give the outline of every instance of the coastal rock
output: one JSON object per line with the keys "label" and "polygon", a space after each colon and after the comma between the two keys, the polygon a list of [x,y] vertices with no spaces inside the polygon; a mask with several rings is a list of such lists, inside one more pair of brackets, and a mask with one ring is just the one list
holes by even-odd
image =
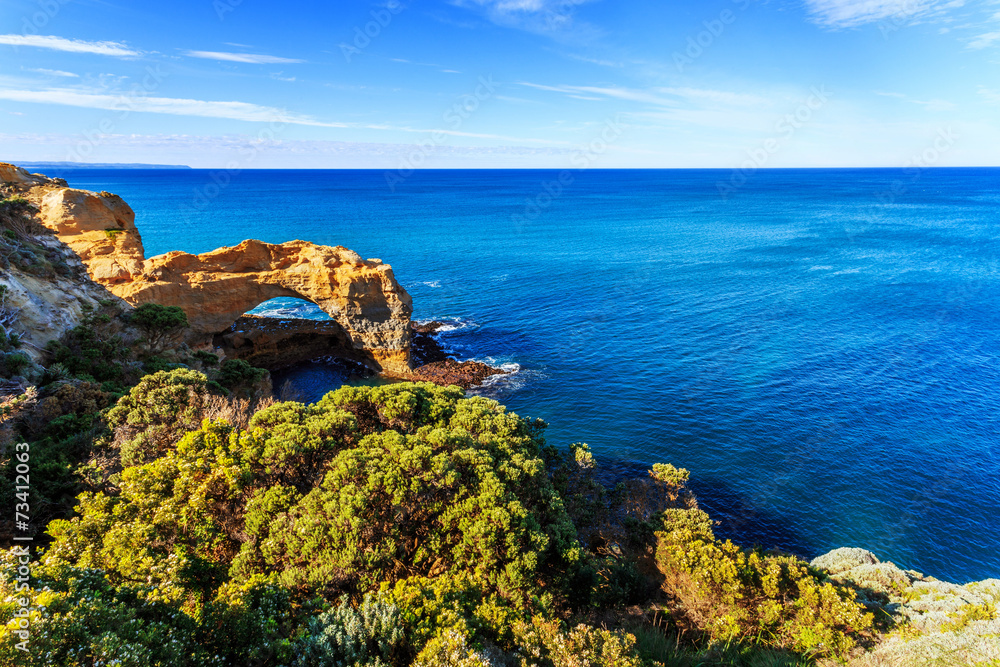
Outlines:
{"label": "coastal rock", "polygon": [[214,345],[224,353],[227,358],[244,360],[257,367],[273,370],[289,367],[297,363],[328,357],[348,360],[364,364],[366,360],[364,353],[354,349],[349,335],[337,322],[252,316],[240,317],[227,331],[215,336]]}
{"label": "coastal rock", "polygon": [[[76,253],[49,230],[40,225],[22,225],[15,238],[0,244],[3,254],[0,258],[0,321],[20,337],[21,351],[26,353],[37,363],[43,359],[46,345],[82,323],[88,313],[98,308],[101,302],[118,302],[125,310],[130,306],[88,277],[87,268]],[[6,184],[23,182],[36,183],[37,179],[8,165],[0,164],[0,177]]]}
{"label": "coastal rock", "polygon": [[832,576],[862,565],[872,565],[881,562],[872,552],[859,548],[844,547],[836,549],[814,559],[810,562],[810,566],[828,571]]}
{"label": "coastal rock", "polygon": [[427,381],[443,386],[455,385],[466,389],[481,385],[487,378],[492,376],[506,374],[506,371],[477,362],[471,361],[460,362],[453,359],[430,363],[419,367],[414,370],[410,379],[414,381]]}
{"label": "coastal rock", "polygon": [[923,665],[967,665],[996,664],[1000,659],[1000,618],[996,612],[1000,603],[1000,580],[992,579],[961,585],[941,581],[910,570],[904,570],[889,562],[881,562],[873,553],[860,549],[836,549],[813,560],[810,565],[827,571],[833,580],[855,589],[859,598],[880,615],[890,617],[895,625],[894,631],[887,633],[871,651],[856,656],[848,665],[860,667],[907,667]]}
{"label": "coastal rock", "polygon": [[149,302],[178,306],[186,312],[193,332],[209,338],[229,328],[238,318],[261,303],[277,297],[296,297],[315,303],[346,331],[354,349],[379,370],[406,376],[410,370],[410,339],[409,320],[412,309],[411,298],[396,280],[390,267],[377,260],[365,260],[347,248],[322,246],[302,241],[273,244],[248,239],[237,246],[221,248],[201,255],[173,252],[146,260],[141,275],[131,282],[108,285],[112,291],[134,305]]}
{"label": "coastal rock", "polygon": [[134,212],[121,198],[106,192],[95,193],[67,188],[64,181],[31,174],[12,165],[0,163],[0,178],[37,207],[36,221],[49,229],[81,259],[92,279],[134,306],[149,302],[183,308],[191,326],[192,346],[209,346],[214,336],[228,329],[238,318],[264,301],[278,297],[294,297],[311,301],[331,316],[349,337],[351,349],[372,369],[403,376],[410,374],[410,316],[412,312],[411,297],[396,280],[390,267],[377,259],[365,260],[347,248],[322,246],[302,241],[273,244],[252,240],[199,255],[177,252],[146,259]]}

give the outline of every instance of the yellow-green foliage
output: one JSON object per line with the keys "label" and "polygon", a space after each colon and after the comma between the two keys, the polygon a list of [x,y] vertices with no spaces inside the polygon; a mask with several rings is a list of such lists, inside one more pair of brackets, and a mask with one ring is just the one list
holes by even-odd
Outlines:
{"label": "yellow-green foliage", "polygon": [[523,622],[515,626],[514,630],[521,653],[520,667],[643,667],[643,662],[635,651],[635,636],[626,633],[610,631],[581,624],[567,631],[559,621],[535,617],[530,624]]}
{"label": "yellow-green foliage", "polygon": [[449,629],[429,641],[413,663],[413,667],[494,667],[493,663],[472,648],[467,636],[459,630]]}
{"label": "yellow-green foliage", "polygon": [[742,549],[728,541],[718,541],[714,536],[711,519],[703,512],[693,509],[675,509],[664,512],[661,530],[657,532],[657,563],[666,579],[665,587],[677,598],[687,618],[712,639],[725,642],[737,640],[750,641],[817,654],[844,655],[855,643],[855,636],[872,626],[872,618],[855,600],[854,592],[821,580],[802,561],[790,556],[767,555]]}
{"label": "yellow-green foliage", "polygon": [[997,618],[997,610],[995,605],[987,603],[975,605],[967,605],[963,607],[957,612],[951,614],[951,620],[941,625],[941,632],[957,632],[963,630],[971,623],[978,621],[990,621]]}
{"label": "yellow-green foliage", "polygon": [[[462,391],[425,384],[398,384],[374,388],[343,388],[314,405],[281,403],[256,413],[246,433],[222,423],[208,423],[183,437],[175,447],[149,452],[160,457],[122,471],[119,495],[81,494],[78,518],[49,526],[55,541],[47,557],[54,563],[103,568],[114,580],[156,583],[155,598],[196,607],[224,581],[267,574],[289,589],[319,593],[332,600],[345,593],[354,597],[410,577],[465,576],[484,601],[496,600],[517,609],[544,609],[577,593],[572,584],[585,563],[574,530],[540,460],[540,430],[489,399],[463,397]],[[481,614],[501,618],[501,610]]]}
{"label": "yellow-green foliage", "polygon": [[436,578],[414,577],[399,581],[392,587],[384,586],[386,598],[401,610],[402,619],[412,641],[420,645],[448,630],[459,632],[462,636],[485,637],[497,642],[508,644],[513,640],[512,627],[526,617],[495,594],[485,594],[481,587],[476,584],[468,574],[463,573],[453,576],[441,576]]}

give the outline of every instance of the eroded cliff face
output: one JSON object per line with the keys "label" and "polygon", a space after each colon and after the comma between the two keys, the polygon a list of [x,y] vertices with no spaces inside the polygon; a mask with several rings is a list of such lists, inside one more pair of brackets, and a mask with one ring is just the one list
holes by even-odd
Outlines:
{"label": "eroded cliff face", "polygon": [[301,241],[272,244],[249,240],[234,247],[226,247],[201,255],[173,252],[146,260],[142,274],[131,282],[109,285],[109,289],[134,305],[149,302],[180,306],[186,312],[193,331],[208,336],[224,331],[245,313],[263,302],[276,297],[297,297],[313,302],[326,312],[347,332],[357,351],[366,353],[381,369],[398,374],[409,374],[411,298],[397,282],[390,267],[379,260],[365,260],[347,248],[320,246]]}
{"label": "eroded cliff face", "polygon": [[298,240],[275,245],[252,240],[199,255],[177,252],[146,259],[134,212],[121,198],[106,192],[96,193],[68,188],[65,181],[30,174],[14,166],[0,162],[0,181],[16,186],[18,191],[38,208],[36,220],[49,229],[81,259],[92,279],[132,305],[150,302],[181,307],[188,316],[195,345],[207,345],[245,313],[270,298],[289,296],[312,301],[332,317],[349,335],[352,347],[375,369],[403,376],[410,373],[410,319],[412,304],[410,296],[396,280],[389,266],[376,259],[365,260],[347,248],[322,246]]}

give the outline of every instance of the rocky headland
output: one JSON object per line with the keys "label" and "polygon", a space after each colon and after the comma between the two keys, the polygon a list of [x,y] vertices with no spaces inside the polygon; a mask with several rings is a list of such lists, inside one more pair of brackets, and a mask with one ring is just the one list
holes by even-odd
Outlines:
{"label": "rocky headland", "polygon": [[[199,255],[176,252],[147,259],[131,208],[116,195],[73,190],[63,181],[33,174],[0,162],[0,178],[7,198],[22,197],[31,207],[30,221],[12,233],[31,242],[5,245],[13,255],[0,256],[0,319],[6,343],[15,328],[21,349],[38,362],[50,363],[45,347],[103,307],[129,308],[151,302],[183,308],[190,324],[188,346],[271,370],[312,358],[330,356],[349,360],[391,376],[470,388],[503,371],[475,362],[460,362],[450,357],[435,336],[442,323],[411,324],[411,300],[388,266],[375,259],[365,260],[346,248],[319,246],[301,241],[272,245],[253,240]],[[1000,580],[991,579],[959,586],[887,563],[864,549],[844,548],[822,555],[808,564],[816,577],[850,588],[876,620],[876,627],[866,635],[867,644],[853,648],[848,664],[860,667],[940,665],[1000,665]],[[20,413],[37,408],[34,420],[41,426],[53,421],[45,406],[62,406],[61,419],[94,413],[106,406],[104,392],[95,381],[55,378],[52,366],[38,371],[49,379],[49,394],[39,402],[25,383],[8,373],[0,378],[0,437],[1,446]],[[246,311],[275,296],[296,296],[318,304],[333,319],[321,322],[247,316]],[[21,351],[6,353],[8,362]],[[575,461],[586,469],[587,458]],[[203,360],[218,363],[210,353]]]}
{"label": "rocky headland", "polygon": [[[117,195],[69,188],[65,181],[31,173],[8,163],[0,163],[0,180],[10,192],[30,202],[37,225],[53,233],[41,239],[74,273],[55,287],[17,272],[6,277],[9,305],[21,311],[27,343],[38,355],[47,343],[78,324],[85,310],[101,299],[121,299],[133,306],[149,303],[181,307],[190,323],[185,342],[194,349],[215,350],[227,358],[242,359],[269,370],[320,357],[335,357],[355,362],[388,376],[470,387],[504,371],[476,362],[459,362],[446,355],[434,339],[435,323],[411,326],[412,298],[394,277],[391,267],[377,259],[364,259],[347,248],[323,246],[298,240],[275,244],[252,240],[197,255],[175,251],[147,259],[133,209]],[[316,304],[333,319],[321,322],[245,316],[258,304],[277,297],[297,297]]]}
{"label": "rocky headland", "polygon": [[[411,297],[396,280],[389,266],[376,259],[366,260],[346,248],[322,246],[301,241],[271,244],[253,240],[199,255],[175,251],[147,259],[132,209],[120,197],[106,192],[96,193],[69,188],[65,181],[32,174],[9,164],[0,163],[0,181],[35,207],[34,220],[55,234],[48,242],[55,247],[64,244],[72,253],[62,252],[71,261],[81,262],[92,280],[106,290],[88,289],[100,298],[112,294],[135,306],[150,302],[183,308],[190,324],[189,345],[206,348],[248,311],[271,298],[287,296],[310,300],[326,312],[340,328],[335,335],[348,343],[350,354],[377,370],[405,376],[409,374]],[[38,348],[79,322],[79,315],[65,299],[41,310],[63,315],[43,318],[47,327],[25,327],[30,342]],[[26,294],[39,294],[34,285],[18,289],[18,307],[29,306]]]}

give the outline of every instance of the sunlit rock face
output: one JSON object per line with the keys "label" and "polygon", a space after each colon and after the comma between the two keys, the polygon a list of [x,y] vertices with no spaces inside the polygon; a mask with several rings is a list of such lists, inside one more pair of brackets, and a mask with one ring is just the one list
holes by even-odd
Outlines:
{"label": "sunlit rock face", "polygon": [[315,303],[340,325],[349,338],[349,346],[374,369],[400,375],[410,373],[410,317],[413,309],[410,296],[396,280],[390,266],[376,259],[366,260],[344,247],[321,246],[302,241],[272,244],[251,240],[198,255],[176,252],[146,259],[134,212],[121,198],[107,192],[95,193],[66,187],[65,181],[30,174],[12,165],[0,163],[0,181],[14,185],[38,210],[36,220],[49,229],[81,259],[92,279],[132,305],[150,302],[183,308],[191,325],[192,345],[210,345],[214,335],[227,330],[237,319],[261,303],[276,297],[296,297]]}

